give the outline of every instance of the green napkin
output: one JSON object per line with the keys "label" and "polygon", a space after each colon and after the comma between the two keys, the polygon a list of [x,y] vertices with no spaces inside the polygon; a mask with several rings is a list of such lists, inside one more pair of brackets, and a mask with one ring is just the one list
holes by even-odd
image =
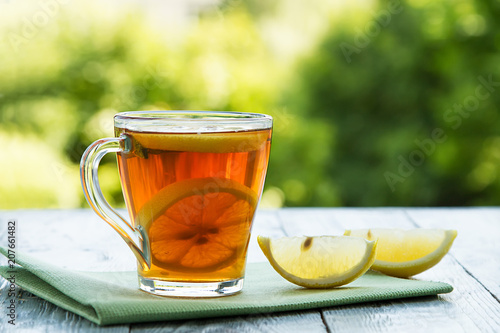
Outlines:
{"label": "green napkin", "polygon": [[[265,313],[316,308],[373,301],[432,295],[451,292],[453,287],[445,283],[400,279],[386,276],[382,274],[370,271],[352,283],[342,287],[324,290],[302,288],[288,282],[276,273],[268,263],[248,264],[243,292],[236,295],[216,298],[186,299],[162,297],[149,294],[138,290],[137,272],[107,272],[103,273],[72,271],[51,265],[16,251],[16,263],[23,267],[16,266],[12,269],[6,266],[0,266],[0,275],[7,279],[13,275],[17,284],[24,289],[50,302],[84,317],[93,322],[101,325],[185,319]],[[0,253],[6,256],[6,249],[0,247]]]}

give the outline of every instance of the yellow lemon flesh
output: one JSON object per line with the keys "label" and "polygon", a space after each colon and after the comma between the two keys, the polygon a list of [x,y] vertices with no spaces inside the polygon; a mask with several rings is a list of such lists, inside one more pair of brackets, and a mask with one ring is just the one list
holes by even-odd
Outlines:
{"label": "yellow lemon flesh", "polygon": [[457,230],[427,229],[414,229],[410,230],[392,229],[361,229],[357,230],[346,230],[344,234],[346,236],[362,237],[368,240],[374,240],[378,239],[378,248],[375,261],[372,268],[385,274],[398,277],[409,277],[420,273],[434,266],[446,255],[453,243],[457,235]]}
{"label": "yellow lemon flesh", "polygon": [[269,138],[270,129],[265,130],[234,132],[206,133],[199,134],[195,133],[161,133],[133,132],[133,137],[144,147],[150,149],[154,149],[174,151],[218,153],[224,153],[247,152],[262,149]]}
{"label": "yellow lemon flesh", "polygon": [[258,242],[260,247],[272,266],[283,278],[297,285],[309,288],[329,288],[344,285],[353,281],[366,272],[374,262],[377,245],[377,241],[368,241],[362,238],[338,236],[298,237],[285,237],[277,239],[272,239],[262,236],[258,236]]}

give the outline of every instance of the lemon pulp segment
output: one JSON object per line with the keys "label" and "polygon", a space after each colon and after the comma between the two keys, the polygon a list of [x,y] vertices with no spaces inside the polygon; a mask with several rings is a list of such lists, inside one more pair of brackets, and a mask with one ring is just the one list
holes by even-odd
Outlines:
{"label": "lemon pulp segment", "polygon": [[285,237],[278,239],[272,239],[259,235],[258,240],[259,245],[273,267],[282,277],[295,284],[311,288],[328,288],[343,285],[351,282],[363,274],[369,269],[375,258],[376,246],[376,241],[368,241],[362,238],[335,236],[301,237]]}
{"label": "lemon pulp segment", "polygon": [[369,240],[378,239],[378,249],[375,261],[372,268],[386,274],[401,277],[407,277],[418,274],[430,268],[435,265],[444,257],[451,247],[457,235],[456,230],[431,229],[414,229],[410,230],[394,229],[361,229],[357,230],[346,230],[345,235],[350,236],[363,237]]}

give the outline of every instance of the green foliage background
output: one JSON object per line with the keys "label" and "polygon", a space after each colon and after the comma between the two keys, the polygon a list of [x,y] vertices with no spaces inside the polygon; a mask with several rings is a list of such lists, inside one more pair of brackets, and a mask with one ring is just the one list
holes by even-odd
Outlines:
{"label": "green foliage background", "polygon": [[[266,113],[276,118],[271,157],[262,206],[431,206],[496,205],[500,200],[500,179],[497,166],[500,160],[500,85],[500,26],[500,1],[380,1],[344,5],[318,0],[304,4],[283,1],[231,0],[200,11],[196,23],[182,31],[153,28],[139,10],[105,16],[98,6],[79,3],[60,4],[45,25],[37,24],[35,16],[44,9],[35,3],[23,14],[1,21],[0,38],[0,209],[39,207],[86,207],[79,183],[78,162],[85,148],[96,139],[112,135],[112,116],[119,111],[169,109],[232,110]],[[111,156],[103,162],[100,178],[106,197],[115,205],[124,205],[114,160]],[[0,4],[0,13],[8,15],[12,3]],[[443,135],[439,142],[430,143],[437,128]],[[481,84],[485,80],[493,81],[488,90]]]}

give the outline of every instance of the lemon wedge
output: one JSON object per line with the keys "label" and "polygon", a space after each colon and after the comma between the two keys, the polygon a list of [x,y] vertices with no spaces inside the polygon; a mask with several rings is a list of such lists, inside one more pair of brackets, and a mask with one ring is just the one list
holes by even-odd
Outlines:
{"label": "lemon wedge", "polygon": [[392,229],[361,229],[357,230],[346,230],[344,236],[351,236],[362,237],[368,240],[373,240],[378,239],[378,248],[375,261],[372,268],[385,274],[398,277],[409,277],[420,273],[434,266],[444,257],[451,247],[457,235],[457,230],[427,229],[414,229],[410,230]]}
{"label": "lemon wedge", "polygon": [[298,237],[285,237],[277,239],[272,239],[262,236],[258,236],[258,242],[260,247],[272,266],[283,278],[297,285],[309,288],[329,288],[344,285],[353,281],[366,272],[374,262],[377,243],[376,241],[368,241],[363,238],[338,236]]}

